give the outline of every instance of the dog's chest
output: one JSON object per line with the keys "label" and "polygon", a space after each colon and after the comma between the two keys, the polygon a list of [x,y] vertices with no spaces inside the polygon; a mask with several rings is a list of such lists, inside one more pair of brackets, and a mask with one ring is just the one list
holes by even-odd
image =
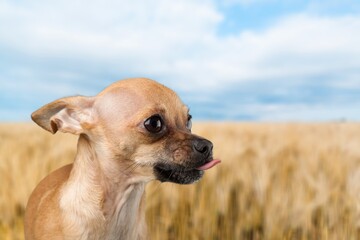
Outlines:
{"label": "dog's chest", "polygon": [[[122,193],[117,195],[109,204],[100,189],[96,189],[96,185],[89,186],[86,182],[77,181],[75,184],[65,185],[62,191],[60,202],[60,206],[63,216],[63,232],[67,239],[108,240],[127,240],[140,239],[146,230],[145,222],[141,207],[142,199],[144,191],[144,186],[136,186],[130,185]],[[107,205],[109,209],[104,211]]]}
{"label": "dog's chest", "polygon": [[102,195],[99,186],[80,180],[79,181],[75,181],[70,184],[65,184],[61,192],[60,201],[60,208],[62,213],[63,225],[63,232],[67,240],[68,239],[95,239],[103,239],[106,222],[101,209]]}
{"label": "dog's chest", "polygon": [[113,209],[112,214],[106,215],[107,221],[107,234],[105,239],[111,240],[120,239],[141,239],[141,236],[146,232],[145,219],[144,212],[143,214],[142,204],[144,192],[144,186],[129,186],[121,195],[119,194],[113,203],[112,208]]}

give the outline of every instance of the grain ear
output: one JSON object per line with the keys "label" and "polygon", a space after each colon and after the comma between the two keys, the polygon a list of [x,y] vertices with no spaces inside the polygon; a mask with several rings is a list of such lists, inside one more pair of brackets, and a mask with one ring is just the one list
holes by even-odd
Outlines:
{"label": "grain ear", "polygon": [[32,113],[31,117],[33,121],[46,130],[54,134],[58,131],[76,134],[80,134],[85,132],[85,130],[90,128],[94,124],[95,120],[95,116],[92,108],[93,102],[93,98],[89,97],[79,96],[69,97],[60,99],[45,105],[36,111]]}

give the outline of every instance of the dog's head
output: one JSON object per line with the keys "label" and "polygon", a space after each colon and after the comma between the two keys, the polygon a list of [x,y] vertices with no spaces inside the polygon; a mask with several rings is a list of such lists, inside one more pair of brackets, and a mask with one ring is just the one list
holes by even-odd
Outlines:
{"label": "dog's head", "polygon": [[203,175],[203,171],[217,164],[220,160],[213,160],[212,151],[213,146],[211,142],[191,133],[191,117],[189,110],[172,90],[154,81],[147,79],[129,79],[116,82],[94,97],[84,97],[80,96],[60,99],[45,106],[33,113],[32,119],[43,128],[53,133],[57,131],[68,132],[76,134],[85,134],[95,146],[94,148],[111,161],[106,163],[115,169],[121,165],[122,170],[128,170],[133,174],[141,175],[149,179],[157,179],[161,181],[168,181],[183,184],[191,183],[200,179]]}

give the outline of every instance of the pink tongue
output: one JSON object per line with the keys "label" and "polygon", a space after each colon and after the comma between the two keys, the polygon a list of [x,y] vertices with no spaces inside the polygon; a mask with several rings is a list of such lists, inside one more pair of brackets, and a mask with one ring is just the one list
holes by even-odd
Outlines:
{"label": "pink tongue", "polygon": [[219,160],[215,159],[195,169],[200,170],[206,170],[211,168],[221,162],[221,160]]}

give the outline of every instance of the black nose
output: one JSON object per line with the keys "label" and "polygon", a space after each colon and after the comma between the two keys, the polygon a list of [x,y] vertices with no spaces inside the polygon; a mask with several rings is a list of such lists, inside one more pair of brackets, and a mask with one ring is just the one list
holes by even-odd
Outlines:
{"label": "black nose", "polygon": [[209,155],[211,152],[213,148],[213,144],[209,141],[205,139],[197,139],[193,141],[193,147],[195,151],[203,155]]}

